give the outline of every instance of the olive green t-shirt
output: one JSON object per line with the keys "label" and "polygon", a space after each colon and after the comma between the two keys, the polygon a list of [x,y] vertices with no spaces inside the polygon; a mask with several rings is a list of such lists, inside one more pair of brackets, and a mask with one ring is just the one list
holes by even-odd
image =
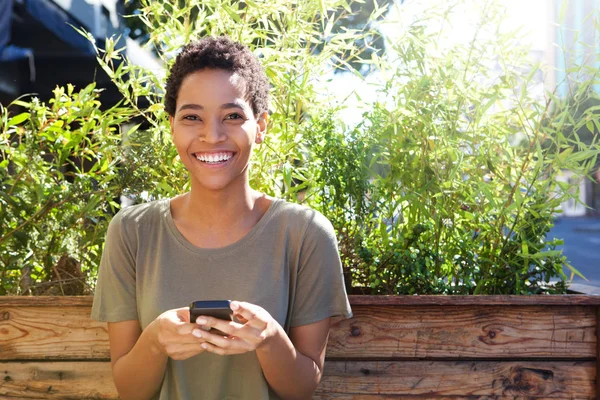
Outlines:
{"label": "olive green t-shirt", "polygon": [[[311,209],[276,199],[262,218],[240,241],[222,248],[212,249],[198,248],[185,239],[175,226],[170,209],[170,200],[164,199],[123,209],[111,221],[106,238],[91,315],[94,320],[113,322],[138,319],[143,330],[158,316],[166,310],[184,307],[197,300],[234,300],[250,302],[265,308],[289,334],[289,328],[313,323],[332,316],[352,316],[345,289],[335,235],[331,224],[323,215]],[[169,359],[158,399],[252,399],[278,399],[265,380],[255,352],[240,355],[222,356],[206,352],[185,360]]]}

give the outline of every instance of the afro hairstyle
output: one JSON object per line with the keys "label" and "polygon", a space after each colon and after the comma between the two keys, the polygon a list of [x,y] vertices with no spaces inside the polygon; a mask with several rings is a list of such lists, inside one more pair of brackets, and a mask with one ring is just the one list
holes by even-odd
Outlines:
{"label": "afro hairstyle", "polygon": [[207,37],[191,42],[182,48],[170,70],[166,85],[166,92],[164,101],[166,110],[171,116],[175,116],[177,98],[183,81],[189,74],[205,69],[220,69],[234,73],[243,78],[246,86],[247,98],[252,108],[255,118],[268,111],[269,85],[264,69],[256,56],[251,52],[249,48],[224,36],[218,37]]}

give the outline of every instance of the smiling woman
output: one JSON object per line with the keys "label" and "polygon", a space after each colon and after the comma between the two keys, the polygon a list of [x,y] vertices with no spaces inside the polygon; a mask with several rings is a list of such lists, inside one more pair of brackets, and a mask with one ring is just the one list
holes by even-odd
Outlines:
{"label": "smiling woman", "polygon": [[[91,314],[94,319],[108,322],[113,376],[120,398],[203,399],[253,399],[310,398],[321,379],[331,316],[352,316],[342,278],[342,269],[333,227],[327,219],[316,211],[259,193],[250,187],[248,172],[253,149],[263,141],[267,126],[268,82],[258,60],[242,45],[222,37],[202,39],[185,47],[174,63],[167,84],[165,107],[169,114],[173,142],[191,180],[190,191],[178,196],[124,209],[110,222]],[[230,299],[234,321],[201,315],[191,324],[188,305],[193,301]]]}
{"label": "smiling woman", "polygon": [[182,161],[190,173],[192,187],[200,185],[207,188],[227,190],[236,190],[236,186],[230,184],[235,180],[248,181],[248,166],[254,145],[261,142],[266,130],[267,112],[255,116],[251,105],[245,98],[245,82],[237,73],[219,69],[204,69],[187,75],[179,88],[176,114],[170,117],[173,140]]}

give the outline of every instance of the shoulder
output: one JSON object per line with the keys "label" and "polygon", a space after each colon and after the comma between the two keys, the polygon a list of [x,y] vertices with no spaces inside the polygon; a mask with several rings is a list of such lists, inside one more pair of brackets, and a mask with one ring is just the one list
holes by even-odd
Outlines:
{"label": "shoulder", "polygon": [[109,230],[118,230],[122,232],[127,236],[131,235],[135,235],[137,231],[147,226],[153,225],[160,221],[160,220],[168,209],[168,199],[163,199],[131,206],[121,209],[112,219],[110,223]]}
{"label": "shoulder", "polygon": [[278,200],[278,210],[279,218],[283,220],[286,225],[301,230],[304,236],[323,236],[335,238],[335,232],[331,223],[323,214],[316,210],[306,206],[288,202],[284,200]]}
{"label": "shoulder", "polygon": [[165,212],[169,199],[162,199],[160,200],[153,201],[146,203],[138,204],[121,209],[113,218],[114,221],[120,224],[127,225],[135,224],[135,225],[159,218]]}

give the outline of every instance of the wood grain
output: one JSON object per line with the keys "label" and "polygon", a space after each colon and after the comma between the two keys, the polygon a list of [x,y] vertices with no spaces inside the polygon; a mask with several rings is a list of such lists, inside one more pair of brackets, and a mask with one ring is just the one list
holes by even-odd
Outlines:
{"label": "wood grain", "polygon": [[337,395],[345,395],[337,398],[370,398],[368,397],[346,397],[346,395],[380,395],[404,398],[411,396],[420,396],[433,399],[443,398],[480,399],[520,398],[527,399],[595,399],[595,383],[596,367],[594,362],[434,362],[425,361],[405,362],[381,362],[331,361],[326,364],[323,377],[315,398],[332,398]]}
{"label": "wood grain", "polygon": [[110,362],[0,362],[0,367],[2,372],[0,384],[0,395],[4,398],[33,399],[118,399],[117,393],[113,383]]}
{"label": "wood grain", "polygon": [[[435,307],[354,306],[354,318],[347,320],[337,320],[332,324],[327,355],[329,359],[349,358],[356,359],[438,359],[442,358],[495,359],[548,358],[569,359],[593,359],[597,358],[596,311],[590,307],[481,307],[475,306],[455,308]],[[0,308],[0,360],[59,360],[109,360],[108,336],[105,324],[90,320],[90,307],[64,306],[60,307],[16,307]]]}
{"label": "wood grain", "polygon": [[596,306],[600,306],[600,295],[479,295],[457,296],[433,295],[419,295],[411,296],[405,295],[393,296],[387,296],[379,295],[375,296],[359,295],[352,295],[348,297],[351,305],[392,305],[403,306],[407,305],[422,306],[438,305],[455,306],[473,305],[482,306],[488,306],[509,305],[513,306],[532,305],[545,305],[568,306],[579,305]]}
{"label": "wood grain", "polygon": [[[412,296],[404,295],[390,296],[378,295],[374,296],[368,295],[350,295],[349,299],[351,305],[359,306],[366,305],[391,305],[404,306],[409,305],[420,306],[443,305],[455,306],[470,305],[486,306],[509,305],[545,305],[568,306],[577,305],[600,306],[600,295],[481,295],[457,296],[435,295],[420,295]],[[93,296],[0,296],[0,306],[17,306],[21,307],[32,306],[81,306],[88,307],[92,305]]]}
{"label": "wood grain", "polygon": [[[343,362],[327,361],[323,379],[314,398],[321,399],[335,398],[364,399],[398,398],[405,399],[413,398],[450,399],[594,399],[595,364],[591,362],[507,362],[501,363],[479,362],[434,362],[424,361],[402,362]],[[0,395],[8,398],[31,399],[116,399],[117,395],[112,381],[109,362],[31,362],[9,363],[0,363],[3,373],[0,383]]]}
{"label": "wood grain", "polygon": [[[596,349],[597,352],[596,359],[597,364],[600,360],[600,307],[597,307],[596,310],[597,319],[596,320],[596,338],[597,340]],[[600,396],[600,368],[597,368],[596,373],[596,394]]]}
{"label": "wood grain", "polygon": [[93,296],[0,296],[0,307],[37,307],[41,306],[48,307],[76,306],[87,307],[91,307],[93,302]]}
{"label": "wood grain", "polygon": [[354,306],[354,318],[347,320],[336,319],[332,325],[327,352],[328,358],[375,359],[423,359],[429,358],[510,359],[544,358],[573,359],[593,359],[597,358],[596,311],[594,307],[574,306],[570,307],[544,306],[502,306],[492,307],[466,306],[455,308],[436,306],[404,306]]}
{"label": "wood grain", "polygon": [[[326,400],[330,399],[337,400],[531,400],[544,399],[544,397],[521,396],[505,395],[496,395],[490,396],[486,395],[454,396],[421,395],[415,396],[407,395],[403,394],[399,395],[389,394],[337,394],[327,393],[325,394],[315,393],[312,398],[314,400]],[[569,397],[563,399],[574,400],[590,400],[590,397]]]}
{"label": "wood grain", "polygon": [[60,359],[64,360],[91,359],[110,360],[107,327],[106,323],[94,322],[90,317],[90,307],[68,306],[58,307],[0,307],[0,360],[7,360],[47,360]]}
{"label": "wood grain", "polygon": [[[595,364],[591,362],[431,362],[427,361],[409,362],[337,362],[327,361],[324,376],[314,398],[318,399],[339,398],[356,399],[458,399],[594,399]],[[8,398],[31,399],[116,399],[117,395],[114,387],[108,362],[1,362],[0,366],[3,373],[0,383],[0,396]]]}

